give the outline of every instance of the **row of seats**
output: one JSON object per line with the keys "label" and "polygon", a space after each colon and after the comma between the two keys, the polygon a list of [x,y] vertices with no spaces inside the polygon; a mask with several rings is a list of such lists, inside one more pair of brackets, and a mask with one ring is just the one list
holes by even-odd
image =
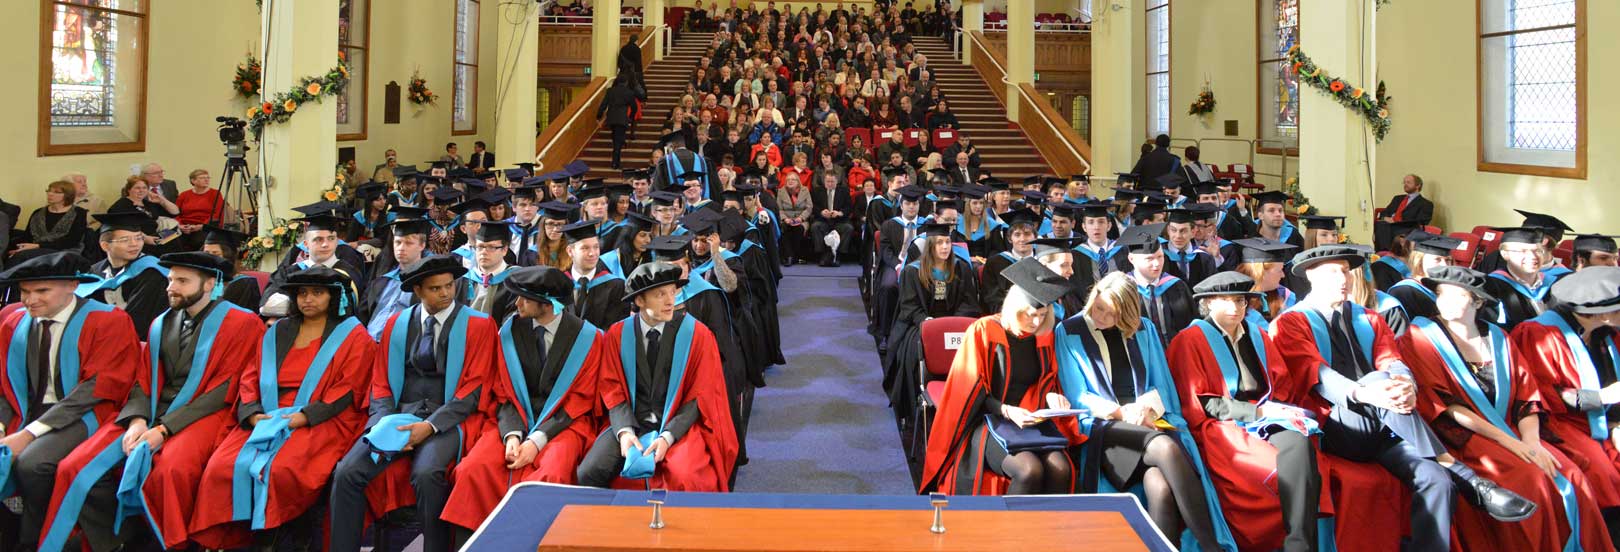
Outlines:
{"label": "row of seats", "polygon": [[845,144],[852,144],[855,137],[860,137],[869,153],[875,151],[876,147],[891,140],[892,134],[898,132],[903,133],[905,146],[916,147],[925,136],[929,137],[931,149],[942,150],[957,143],[959,131],[955,129],[940,128],[933,131],[931,135],[928,130],[920,128],[904,129],[886,128],[875,131],[869,128],[849,128],[844,130],[845,138]]}

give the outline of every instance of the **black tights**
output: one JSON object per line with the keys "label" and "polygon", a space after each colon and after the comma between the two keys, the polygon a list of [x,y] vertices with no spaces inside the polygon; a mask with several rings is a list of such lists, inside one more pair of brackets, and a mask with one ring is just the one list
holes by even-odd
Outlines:
{"label": "black tights", "polygon": [[1183,525],[1192,532],[1202,547],[1207,550],[1218,550],[1202,482],[1187,455],[1170,435],[1160,434],[1148,440],[1143,453],[1143,462],[1147,467],[1142,478],[1149,514],[1156,526],[1172,540],[1181,533]]}
{"label": "black tights", "polygon": [[1071,493],[1072,472],[1070,464],[1064,451],[1032,452],[1027,451],[1009,455],[1002,459],[1000,467],[1003,474],[1011,480],[1007,491],[1009,495],[1059,494]]}

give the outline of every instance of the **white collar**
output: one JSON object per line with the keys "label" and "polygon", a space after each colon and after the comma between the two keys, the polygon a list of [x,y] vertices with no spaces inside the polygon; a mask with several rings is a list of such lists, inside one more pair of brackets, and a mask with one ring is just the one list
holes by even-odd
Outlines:
{"label": "white collar", "polygon": [[75,298],[57,312],[42,319],[48,320],[56,324],[56,327],[65,327],[66,323],[70,320],[71,316],[79,302],[79,299]]}
{"label": "white collar", "polygon": [[661,322],[654,325],[649,325],[648,321],[644,316],[640,316],[638,319],[640,323],[642,337],[645,338],[647,332],[655,330],[659,331],[661,335],[667,322]]}
{"label": "white collar", "polygon": [[425,325],[426,320],[430,316],[436,320],[438,327],[442,329],[445,325],[452,310],[456,307],[452,305],[436,313],[430,315],[425,307],[420,309],[421,315],[419,321]]}
{"label": "white collar", "polygon": [[579,265],[573,265],[570,269],[570,278],[576,281],[583,278],[583,279],[590,280],[594,278],[594,270],[590,273],[578,273]]}
{"label": "white collar", "polygon": [[563,315],[560,312],[552,317],[551,323],[541,324],[537,321],[531,320],[533,327],[544,327],[548,337],[555,337],[561,322]]}
{"label": "white collar", "polygon": [[474,272],[482,276],[492,276],[503,273],[509,268],[503,260],[498,269],[485,274],[481,269],[481,267],[475,264],[473,268]]}

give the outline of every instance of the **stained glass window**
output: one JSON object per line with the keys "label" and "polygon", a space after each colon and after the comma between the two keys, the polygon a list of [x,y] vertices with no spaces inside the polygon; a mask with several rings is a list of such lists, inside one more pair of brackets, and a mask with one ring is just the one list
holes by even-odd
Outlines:
{"label": "stained glass window", "polygon": [[337,96],[336,112],[338,140],[358,140],[366,138],[366,96],[367,92],[370,0],[340,0],[338,11],[338,47],[346,56],[351,81],[344,93]]}
{"label": "stained glass window", "polygon": [[1259,116],[1262,147],[1296,147],[1298,142],[1299,118],[1299,90],[1297,78],[1286,59],[1290,48],[1299,42],[1299,0],[1259,0],[1261,17],[1260,26],[1259,77],[1262,102]]}
{"label": "stained glass window", "polygon": [[[1501,164],[1562,169],[1564,177],[1583,170],[1584,134],[1580,97],[1585,93],[1581,77],[1584,50],[1580,13],[1584,7],[1583,0],[1485,0],[1480,3],[1481,143],[1484,164]],[[1485,167],[1491,171],[1503,167]]]}
{"label": "stained glass window", "polygon": [[141,104],[144,100],[145,30],[146,6],[141,0],[55,0],[44,4],[49,12],[41,45],[49,50],[48,62],[41,67],[42,88],[48,95],[47,108],[41,114],[40,124],[45,128],[40,145],[40,154],[83,153],[95,151],[137,151],[144,147]]}
{"label": "stained glass window", "polygon": [[1146,5],[1147,44],[1147,68],[1146,79],[1148,120],[1147,127],[1149,138],[1170,132],[1170,13],[1169,0],[1149,0]]}
{"label": "stained glass window", "polygon": [[453,134],[476,134],[477,104],[477,81],[479,54],[479,18],[481,6],[479,0],[456,0],[456,13],[454,33],[454,54],[452,106]]}

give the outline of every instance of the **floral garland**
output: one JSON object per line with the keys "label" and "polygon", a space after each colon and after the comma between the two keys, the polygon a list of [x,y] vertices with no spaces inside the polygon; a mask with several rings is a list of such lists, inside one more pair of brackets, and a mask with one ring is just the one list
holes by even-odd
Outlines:
{"label": "floral garland", "polygon": [[427,87],[425,80],[421,77],[419,71],[413,72],[408,89],[408,98],[413,104],[420,105],[428,105],[435,104],[439,96]]}
{"label": "floral garland", "polygon": [[337,65],[327,71],[322,75],[314,77],[304,77],[296,87],[289,91],[278,93],[270,100],[249,108],[246,113],[246,118],[255,137],[260,136],[265,126],[286,121],[305,103],[312,101],[319,101],[326,96],[335,96],[342,93],[349,82],[350,75],[344,54],[339,52]]}
{"label": "floral garland", "polygon": [[[265,234],[251,238],[245,244],[245,249],[242,253],[245,267],[257,267],[263,258],[278,254],[297,243],[302,222],[277,219],[273,220],[270,228]],[[347,202],[348,194],[345,188],[346,178],[343,168],[340,164],[337,169],[334,184],[321,193],[322,200],[333,202]]]}
{"label": "floral garland", "polygon": [[1212,113],[1214,111],[1216,104],[1215,98],[1209,84],[1206,82],[1198,95],[1197,99],[1190,105],[1188,115],[1204,115]]}
{"label": "floral garland", "polygon": [[248,53],[245,61],[238,64],[233,81],[233,89],[238,96],[249,99],[255,99],[262,88],[262,65],[253,53]]}
{"label": "floral garland", "polygon": [[1354,86],[1342,79],[1328,75],[1300,50],[1297,44],[1289,49],[1288,53],[1292,68],[1302,82],[1306,82],[1329,96],[1347,108],[1360,113],[1373,130],[1376,140],[1381,142],[1389,130],[1391,123],[1389,109],[1390,98],[1385,95],[1383,81],[1379,83],[1376,94],[1370,95],[1363,89]]}
{"label": "floral garland", "polygon": [[1290,201],[1294,206],[1294,214],[1301,216],[1315,215],[1319,212],[1317,208],[1310,204],[1310,200],[1302,193],[1297,176],[1288,179],[1285,183],[1282,191],[1290,197]]}

